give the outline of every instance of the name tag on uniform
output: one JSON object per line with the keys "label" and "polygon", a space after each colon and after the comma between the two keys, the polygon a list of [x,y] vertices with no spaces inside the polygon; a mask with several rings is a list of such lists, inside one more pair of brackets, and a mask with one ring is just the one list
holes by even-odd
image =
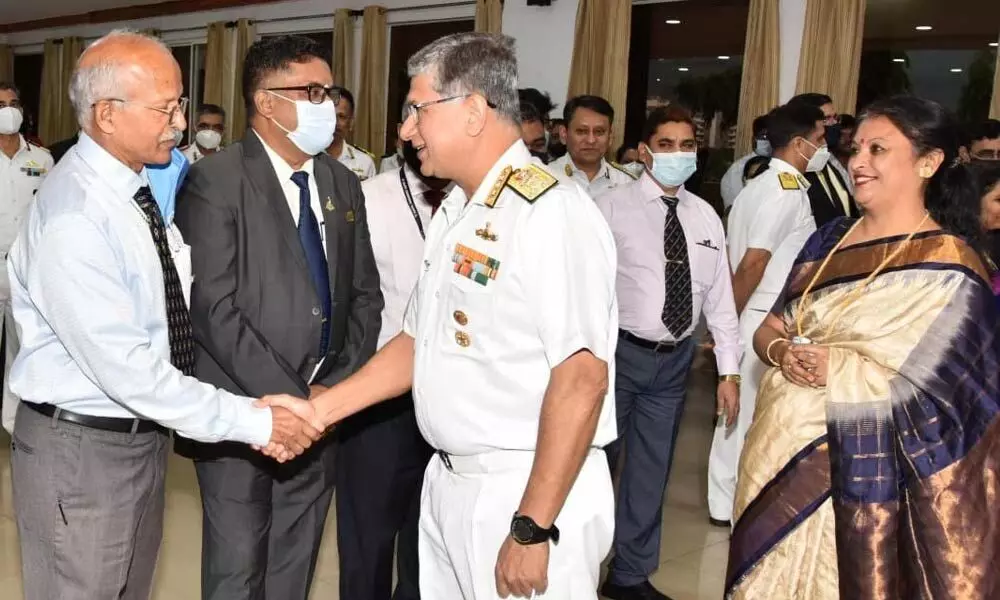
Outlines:
{"label": "name tag on uniform", "polygon": [[44,175],[47,171],[46,169],[39,167],[24,166],[26,167],[20,167],[20,171],[24,173],[30,177],[40,177]]}
{"label": "name tag on uniform", "polygon": [[456,244],[453,256],[454,272],[459,274],[485,287],[489,281],[497,278],[500,261],[461,244]]}

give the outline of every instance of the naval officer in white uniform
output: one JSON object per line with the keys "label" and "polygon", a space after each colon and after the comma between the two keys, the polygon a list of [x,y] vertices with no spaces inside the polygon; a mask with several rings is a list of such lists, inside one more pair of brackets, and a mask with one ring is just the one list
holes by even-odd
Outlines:
{"label": "naval officer in white uniform", "polygon": [[608,162],[605,158],[609,151],[615,111],[608,101],[596,96],[579,96],[570,100],[564,108],[564,117],[566,124],[562,141],[566,144],[567,153],[549,164],[550,168],[559,175],[567,177],[578,183],[595,199],[615,188],[632,182],[637,178],[617,163]]}
{"label": "naval officer in white uniform", "polygon": [[350,91],[341,87],[337,89],[341,95],[336,107],[337,116],[334,140],[327,149],[328,153],[364,181],[373,177],[377,174],[374,155],[366,150],[348,143],[346,139],[353,130],[355,111],[355,105],[354,98]]}
{"label": "naval officer in white uniform", "polygon": [[456,186],[429,226],[419,282],[407,310],[402,333],[391,341],[357,374],[313,400],[329,424],[412,387],[418,423],[423,436],[438,452],[426,469],[420,515],[420,585],[423,598],[487,600],[545,593],[549,599],[595,600],[600,564],[610,548],[613,525],[613,492],[603,446],[615,438],[614,404],[610,396],[617,329],[614,238],[595,204],[579,187],[557,178],[532,157],[520,138],[515,48],[511,38],[495,34],[465,33],[439,39],[410,58],[409,114],[401,135],[418,149],[424,174],[455,180]]}
{"label": "naval officer in white uniform", "polygon": [[708,494],[710,518],[715,525],[730,525],[739,459],[745,436],[753,417],[757,388],[765,367],[752,349],[753,335],[773,306],[782,290],[795,259],[808,237],[816,229],[807,192],[808,184],[803,173],[820,165],[822,157],[818,150],[824,139],[823,114],[818,108],[800,105],[787,105],[773,110],[768,116],[768,138],[773,150],[768,169],[749,182],[736,199],[728,219],[729,259],[734,270],[733,287],[737,311],[740,315],[740,333],[745,345],[741,368],[740,406],[736,427],[716,427],[709,459]]}

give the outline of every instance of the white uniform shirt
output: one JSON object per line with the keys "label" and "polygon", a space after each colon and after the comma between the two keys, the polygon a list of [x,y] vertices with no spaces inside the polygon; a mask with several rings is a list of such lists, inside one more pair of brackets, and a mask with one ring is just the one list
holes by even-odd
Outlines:
{"label": "white uniform shirt", "polygon": [[[196,143],[192,143],[181,150],[182,154],[186,157],[189,163],[193,165],[207,155],[201,152]],[[222,149],[220,145],[219,150]]]}
{"label": "white uniform shirt", "polygon": [[578,183],[587,191],[591,198],[595,199],[620,185],[625,185],[633,182],[636,178],[623,169],[608,162],[603,159],[597,174],[593,180],[588,180],[587,174],[576,166],[568,153],[548,165],[550,170],[562,177],[567,177]]}
{"label": "white uniform shirt", "polygon": [[[397,168],[393,171],[381,174],[363,183],[367,219],[384,302],[382,314],[382,324],[378,340],[379,349],[402,331],[403,319],[408,302],[421,272],[424,241],[406,199]],[[432,207],[423,199],[423,193],[431,189],[407,166],[405,174],[423,230],[427,232],[431,223]]]}
{"label": "white uniform shirt", "polygon": [[[610,383],[591,446],[601,448],[617,438],[614,405],[614,356],[618,327],[614,285],[616,262],[614,241],[609,228],[592,200],[580,189],[562,180],[531,203],[500,179],[505,167],[516,169],[532,164],[546,172],[545,167],[533,160],[526,146],[518,139],[493,166],[470,200],[458,186],[450,194],[429,227],[420,278],[404,319],[404,331],[415,339],[414,394],[417,419],[422,434],[432,447],[457,455],[471,455],[498,450],[535,450],[541,409],[552,369],[583,348],[608,364]],[[482,254],[479,259],[499,266],[485,286],[454,270],[465,247]],[[486,205],[494,190],[499,196],[493,208]]]}
{"label": "white uniform shirt", "polygon": [[[55,163],[49,151],[38,146],[27,143],[23,136],[19,136],[20,146],[12,158],[0,150],[0,258],[5,258],[20,230],[23,222],[41,184]],[[0,304],[10,299],[10,283],[5,269],[0,269]]]}
{"label": "white uniform shirt", "polygon": [[751,152],[734,162],[726,171],[720,182],[720,192],[723,202],[724,209],[729,209],[733,204],[735,199],[744,187],[743,173],[746,165],[749,160],[758,154]]}
{"label": "white uniform shirt", "polygon": [[361,181],[364,181],[375,176],[377,174],[374,160],[372,156],[356,147],[344,142],[341,153],[337,160],[358,176]]}
{"label": "white uniform shirt", "polygon": [[397,171],[402,166],[403,162],[402,157],[397,153],[382,159],[379,168],[379,173],[386,173],[392,171]]}
{"label": "white uniform shirt", "polygon": [[665,295],[665,279],[664,228],[668,209],[661,198],[666,195],[647,173],[637,181],[617,188],[597,200],[597,205],[609,223],[618,249],[617,290],[619,305],[619,326],[641,338],[653,341],[679,341],[690,337],[703,311],[715,342],[715,353],[720,374],[737,374],[742,351],[723,227],[718,215],[706,201],[682,188],[678,192],[677,214],[686,237],[692,285],[693,325],[677,339],[667,330],[662,320]]}
{"label": "white uniform shirt", "polygon": [[[792,165],[772,156],[768,169],[750,181],[736,199],[728,218],[729,256],[732,269],[736,270],[747,250],[751,248],[766,250],[772,255],[761,281],[748,302],[747,307],[760,310],[771,310],[773,302],[783,288],[795,258],[807,238],[816,229],[807,192],[808,182]],[[798,183],[798,189],[784,189],[779,178],[783,174]]]}
{"label": "white uniform shirt", "polygon": [[[135,173],[82,132],[79,141],[46,179],[28,213],[24,229],[11,249],[7,267],[11,277],[13,313],[19,329],[21,347],[10,373],[10,389],[25,401],[48,403],[73,412],[95,416],[150,419],[195,440],[210,442],[229,440],[265,445],[271,433],[270,409],[254,408],[250,398],[240,397],[184,375],[171,364],[162,266],[145,216],[132,198],[147,181],[145,172]],[[167,236],[180,240],[180,233],[172,223]],[[178,272],[183,286],[190,286],[191,278]]]}

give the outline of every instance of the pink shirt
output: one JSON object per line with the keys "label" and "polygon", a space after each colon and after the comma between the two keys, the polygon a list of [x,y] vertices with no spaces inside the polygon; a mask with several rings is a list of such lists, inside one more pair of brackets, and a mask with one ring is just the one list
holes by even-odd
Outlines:
{"label": "pink shirt", "polygon": [[[618,251],[617,280],[616,287],[619,305],[619,327],[644,339],[654,341],[676,341],[661,321],[665,295],[665,257],[663,245],[664,228],[667,208],[661,197],[666,195],[647,172],[638,181],[616,188],[595,200],[612,230]],[[726,240],[721,220],[709,204],[681,187],[677,194],[679,201],[677,213],[686,236],[692,283],[693,325],[698,323],[700,315],[704,314],[715,342],[715,353],[720,374],[737,374],[743,350],[732,289],[731,273],[726,252]],[[694,325],[680,337],[685,338],[693,333]]]}

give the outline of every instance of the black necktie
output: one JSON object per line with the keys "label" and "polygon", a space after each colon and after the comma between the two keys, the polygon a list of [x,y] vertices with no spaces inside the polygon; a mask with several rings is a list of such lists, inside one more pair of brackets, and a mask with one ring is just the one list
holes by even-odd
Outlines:
{"label": "black necktie", "polygon": [[330,334],[331,292],[328,265],[324,250],[318,222],[311,206],[311,199],[308,184],[308,172],[298,171],[292,174],[291,179],[300,189],[300,207],[298,225],[298,232],[306,257],[311,278],[322,309],[323,320],[319,353],[319,357],[325,357],[329,351]]}
{"label": "black necktie", "polygon": [[661,320],[676,341],[680,341],[682,336],[691,328],[693,318],[691,276],[686,237],[676,211],[679,200],[673,197],[662,196],[662,199],[668,208],[664,228],[664,252],[666,260],[665,271],[665,297]]}
{"label": "black necktie", "polygon": [[195,345],[189,311],[185,303],[181,283],[173,261],[167,238],[165,227],[159,208],[148,186],[142,186],[133,198],[146,217],[159,258],[163,275],[171,364],[186,375],[193,375],[195,362]]}
{"label": "black necktie", "polygon": [[432,216],[435,214],[447,194],[443,190],[429,189],[423,193],[423,199],[432,207]]}

